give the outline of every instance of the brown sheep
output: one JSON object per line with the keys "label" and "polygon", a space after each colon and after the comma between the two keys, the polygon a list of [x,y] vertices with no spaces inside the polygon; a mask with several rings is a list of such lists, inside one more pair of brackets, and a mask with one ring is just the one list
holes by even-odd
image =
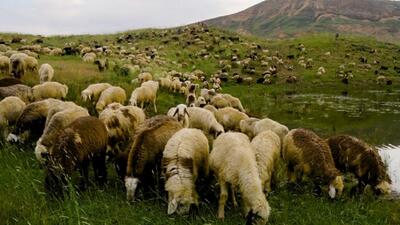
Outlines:
{"label": "brown sheep", "polygon": [[304,129],[293,129],[284,137],[282,155],[287,164],[289,182],[294,183],[304,175],[302,174],[310,176],[316,185],[325,184],[329,185],[329,195],[332,199],[336,197],[336,192],[340,196],[343,190],[343,179],[339,171],[336,167],[329,147],[327,143],[312,131]]}
{"label": "brown sheep", "polygon": [[68,126],[60,133],[54,146],[50,149],[48,153],[43,153],[43,157],[47,158],[45,183],[45,187],[48,192],[57,196],[62,195],[68,180],[70,179],[74,171],[78,169],[82,178],[81,181],[80,186],[83,190],[88,182],[88,167],[90,162],[92,162],[96,180],[99,184],[103,184],[106,180],[106,162],[105,160],[107,144],[107,132],[103,123],[98,118],[87,116],[89,117],[82,117],[76,120]]}
{"label": "brown sheep", "polygon": [[26,103],[28,103],[33,99],[32,92],[32,88],[28,86],[21,84],[15,84],[17,85],[13,85],[5,87],[0,87],[0,98],[6,98],[4,97],[14,96],[18,97],[23,101]]}
{"label": "brown sheep", "polygon": [[21,77],[25,74],[26,70],[26,64],[23,57],[14,57],[16,58],[11,58],[11,63],[10,61],[11,67],[11,74],[14,78],[21,79]]}
{"label": "brown sheep", "polygon": [[5,87],[17,84],[22,84],[22,81],[19,79],[7,77],[7,78],[0,79],[0,87]]}
{"label": "brown sheep", "polygon": [[[152,177],[151,172],[161,161],[163,151],[168,141],[175,133],[183,128],[181,124],[176,119],[163,115],[159,115],[146,120],[139,126],[135,134],[134,140],[129,152],[125,181],[125,185],[127,190],[127,200],[133,200],[139,179],[142,179]],[[148,171],[148,175],[144,173]]]}
{"label": "brown sheep", "polygon": [[373,188],[376,194],[390,194],[391,192],[390,186],[391,180],[388,175],[384,164],[377,150],[363,141],[348,135],[337,135],[339,136],[330,137],[327,141],[331,149],[337,168],[343,172],[350,172],[354,174],[358,180],[358,191],[363,191],[366,185],[370,184]]}

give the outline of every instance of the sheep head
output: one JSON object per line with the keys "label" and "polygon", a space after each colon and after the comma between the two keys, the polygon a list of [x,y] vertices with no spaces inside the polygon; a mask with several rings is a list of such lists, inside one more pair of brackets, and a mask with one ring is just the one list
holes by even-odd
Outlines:
{"label": "sheep head", "polygon": [[176,213],[179,215],[184,215],[189,213],[191,205],[198,205],[198,197],[196,192],[188,189],[187,190],[183,190],[175,193],[171,191],[168,194],[170,199],[168,205],[168,215],[172,215],[172,214]]}
{"label": "sheep head", "polygon": [[344,187],[343,180],[342,176],[336,176],[329,184],[329,188],[328,193],[329,195],[332,199],[336,197],[336,195],[339,196],[341,196]]}
{"label": "sheep head", "polygon": [[391,194],[391,186],[389,182],[387,181],[383,181],[381,182],[377,185],[374,188],[375,193],[379,195],[380,194],[387,195]]}
{"label": "sheep head", "polygon": [[139,181],[139,179],[134,177],[125,177],[125,185],[127,193],[127,200],[130,201],[134,201],[135,199],[135,192],[137,188]]}

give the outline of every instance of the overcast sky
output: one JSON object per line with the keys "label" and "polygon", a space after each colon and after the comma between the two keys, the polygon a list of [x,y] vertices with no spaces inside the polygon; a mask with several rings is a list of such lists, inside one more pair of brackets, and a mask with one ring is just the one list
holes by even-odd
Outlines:
{"label": "overcast sky", "polygon": [[124,30],[150,27],[161,28],[183,25],[237,12],[249,7],[262,1],[263,0],[0,0],[0,32],[14,32],[46,35],[61,34],[85,34],[89,33],[94,34],[115,32]]}

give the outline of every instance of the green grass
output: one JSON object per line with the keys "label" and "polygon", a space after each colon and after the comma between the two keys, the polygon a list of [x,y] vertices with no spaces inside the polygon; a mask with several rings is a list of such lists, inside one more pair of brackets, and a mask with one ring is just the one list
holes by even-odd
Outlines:
{"label": "green grass", "polygon": [[[204,59],[195,55],[206,45],[196,45],[186,46],[171,39],[176,33],[176,29],[166,30],[166,37],[152,36],[152,33],[159,34],[164,30],[146,30],[127,32],[135,35],[136,39],[133,45],[142,50],[147,47],[159,49],[159,58],[163,64],[152,62],[140,69],[150,71],[157,77],[172,69],[183,72],[190,72],[196,69],[202,70],[209,76],[221,69],[219,60],[229,60],[233,49],[238,49],[241,60],[252,51],[247,43],[256,43],[269,50],[269,54],[258,51],[260,55],[274,55],[277,50],[286,63],[294,66],[294,71],[289,70],[282,65],[278,66],[279,74],[272,85],[240,85],[229,82],[223,85],[223,91],[239,97],[250,115],[261,117],[270,117],[292,128],[303,127],[312,129],[323,137],[338,133],[348,133],[359,137],[373,144],[400,144],[398,135],[400,104],[400,76],[393,69],[400,59],[400,46],[375,41],[367,38],[346,36],[336,42],[331,34],[325,34],[286,40],[266,40],[254,37],[239,36],[242,41],[231,44],[222,38],[219,44],[214,46],[210,59]],[[205,188],[211,189],[196,211],[188,216],[167,216],[166,198],[155,193],[133,204],[126,203],[123,183],[117,179],[113,166],[109,165],[109,184],[105,187],[90,186],[88,190],[81,193],[71,192],[70,197],[63,200],[50,199],[44,192],[43,184],[44,176],[43,170],[34,159],[33,148],[34,143],[29,143],[24,146],[1,145],[0,150],[0,224],[199,224],[244,224],[240,209],[234,209],[229,204],[225,221],[216,220],[217,197],[218,189],[214,185]],[[349,191],[354,182],[349,177],[343,197],[331,202],[326,196],[317,196],[313,194],[311,184],[306,183],[293,190],[286,185],[285,168],[281,165],[278,174],[279,182],[275,191],[267,197],[272,209],[270,224],[400,224],[400,201],[375,198],[368,192],[362,196],[350,196]],[[82,104],[79,96],[81,91],[91,83],[106,82],[123,87],[129,95],[136,86],[129,82],[138,74],[121,77],[111,70],[100,73],[94,65],[85,63],[77,56],[59,57],[41,56],[39,63],[49,63],[55,68],[55,80],[67,84],[69,88],[68,100]],[[351,68],[355,77],[348,85],[342,84],[336,75],[339,65],[358,61],[359,56],[366,56],[370,62],[377,60],[391,69],[381,72],[394,81],[392,86],[380,86],[375,83],[376,76],[373,71],[379,69],[380,65],[372,65],[372,70],[365,70],[358,67]],[[43,46],[63,46],[65,42],[80,42],[91,43],[95,41],[109,46],[120,34],[113,35],[50,37],[45,37]],[[157,105],[160,113],[166,113],[169,108],[184,101],[184,96],[161,90],[158,96]],[[313,58],[314,62],[314,69],[305,69],[298,66],[296,61],[287,60],[286,56],[291,54]],[[256,75],[243,74],[240,67],[232,69],[229,74],[236,72],[244,76],[253,76],[256,80],[266,68],[255,62]],[[38,84],[37,74],[30,73],[23,79],[28,85]],[[234,33],[211,29],[210,34],[221,37],[237,36]],[[285,78],[289,75],[296,75],[299,79],[298,84],[285,84]],[[319,66],[324,66],[328,73],[321,78],[315,76]],[[198,37],[208,44],[212,43],[212,36],[200,33]],[[299,43],[303,43],[307,49],[305,53],[300,53],[296,48]],[[7,39],[17,34],[0,34],[0,38]],[[181,41],[190,39],[189,35],[179,36]],[[377,49],[377,53],[371,53],[362,49]],[[330,98],[342,96],[342,92],[347,92],[347,98]],[[36,36],[25,36],[30,43]],[[150,109],[145,112],[149,116],[155,115]],[[133,46],[123,42],[125,50]],[[333,53],[330,57],[323,56],[326,51]],[[345,58],[345,53],[350,53],[350,58]],[[168,44],[163,44],[163,40],[170,40]],[[215,53],[221,58],[214,58]],[[219,54],[220,49],[226,50]]]}

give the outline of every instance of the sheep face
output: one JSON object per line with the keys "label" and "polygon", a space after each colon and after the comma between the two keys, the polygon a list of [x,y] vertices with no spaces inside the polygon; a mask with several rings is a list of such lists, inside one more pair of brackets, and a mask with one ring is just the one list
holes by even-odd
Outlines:
{"label": "sheep face", "polygon": [[267,202],[265,202],[266,204],[261,205],[258,207],[254,209],[252,209],[247,213],[246,220],[246,225],[264,225],[267,223],[269,215],[270,210],[269,206]]}
{"label": "sheep face", "polygon": [[51,167],[47,169],[44,183],[46,192],[56,197],[63,197],[66,192],[67,189],[68,179],[59,169],[51,168]]}
{"label": "sheep face", "polygon": [[185,118],[185,116],[188,116],[189,118],[189,115],[187,111],[187,107],[184,105],[182,104],[177,106],[175,111],[173,115],[174,118],[177,118],[178,121],[182,123],[184,122]]}
{"label": "sheep face", "polygon": [[340,176],[336,176],[335,179],[330,182],[329,187],[328,193],[330,197],[330,198],[334,199],[337,196],[341,196],[341,195],[343,191],[344,186],[343,182],[343,178]]}
{"label": "sheep face", "polygon": [[387,195],[391,194],[391,186],[389,182],[387,181],[384,181],[380,182],[376,187],[375,185],[374,192],[378,195],[380,194]]}
{"label": "sheep face", "polygon": [[174,197],[169,197],[169,199],[171,199],[168,204],[168,215],[172,215],[172,214],[176,213],[179,215],[183,215],[188,214],[190,210],[190,206],[193,204],[198,204],[196,197],[195,197],[191,194],[187,192],[185,193],[176,193],[175,196],[173,192],[169,192],[168,195]]}
{"label": "sheep face", "polygon": [[221,134],[225,132],[223,126],[219,124],[216,124],[216,126],[211,128],[210,131],[210,135],[211,133],[214,137],[215,138],[216,138]]}
{"label": "sheep face", "polygon": [[127,193],[127,200],[130,201],[134,201],[135,199],[135,192],[137,188],[139,181],[139,179],[132,177],[125,177],[125,185]]}

